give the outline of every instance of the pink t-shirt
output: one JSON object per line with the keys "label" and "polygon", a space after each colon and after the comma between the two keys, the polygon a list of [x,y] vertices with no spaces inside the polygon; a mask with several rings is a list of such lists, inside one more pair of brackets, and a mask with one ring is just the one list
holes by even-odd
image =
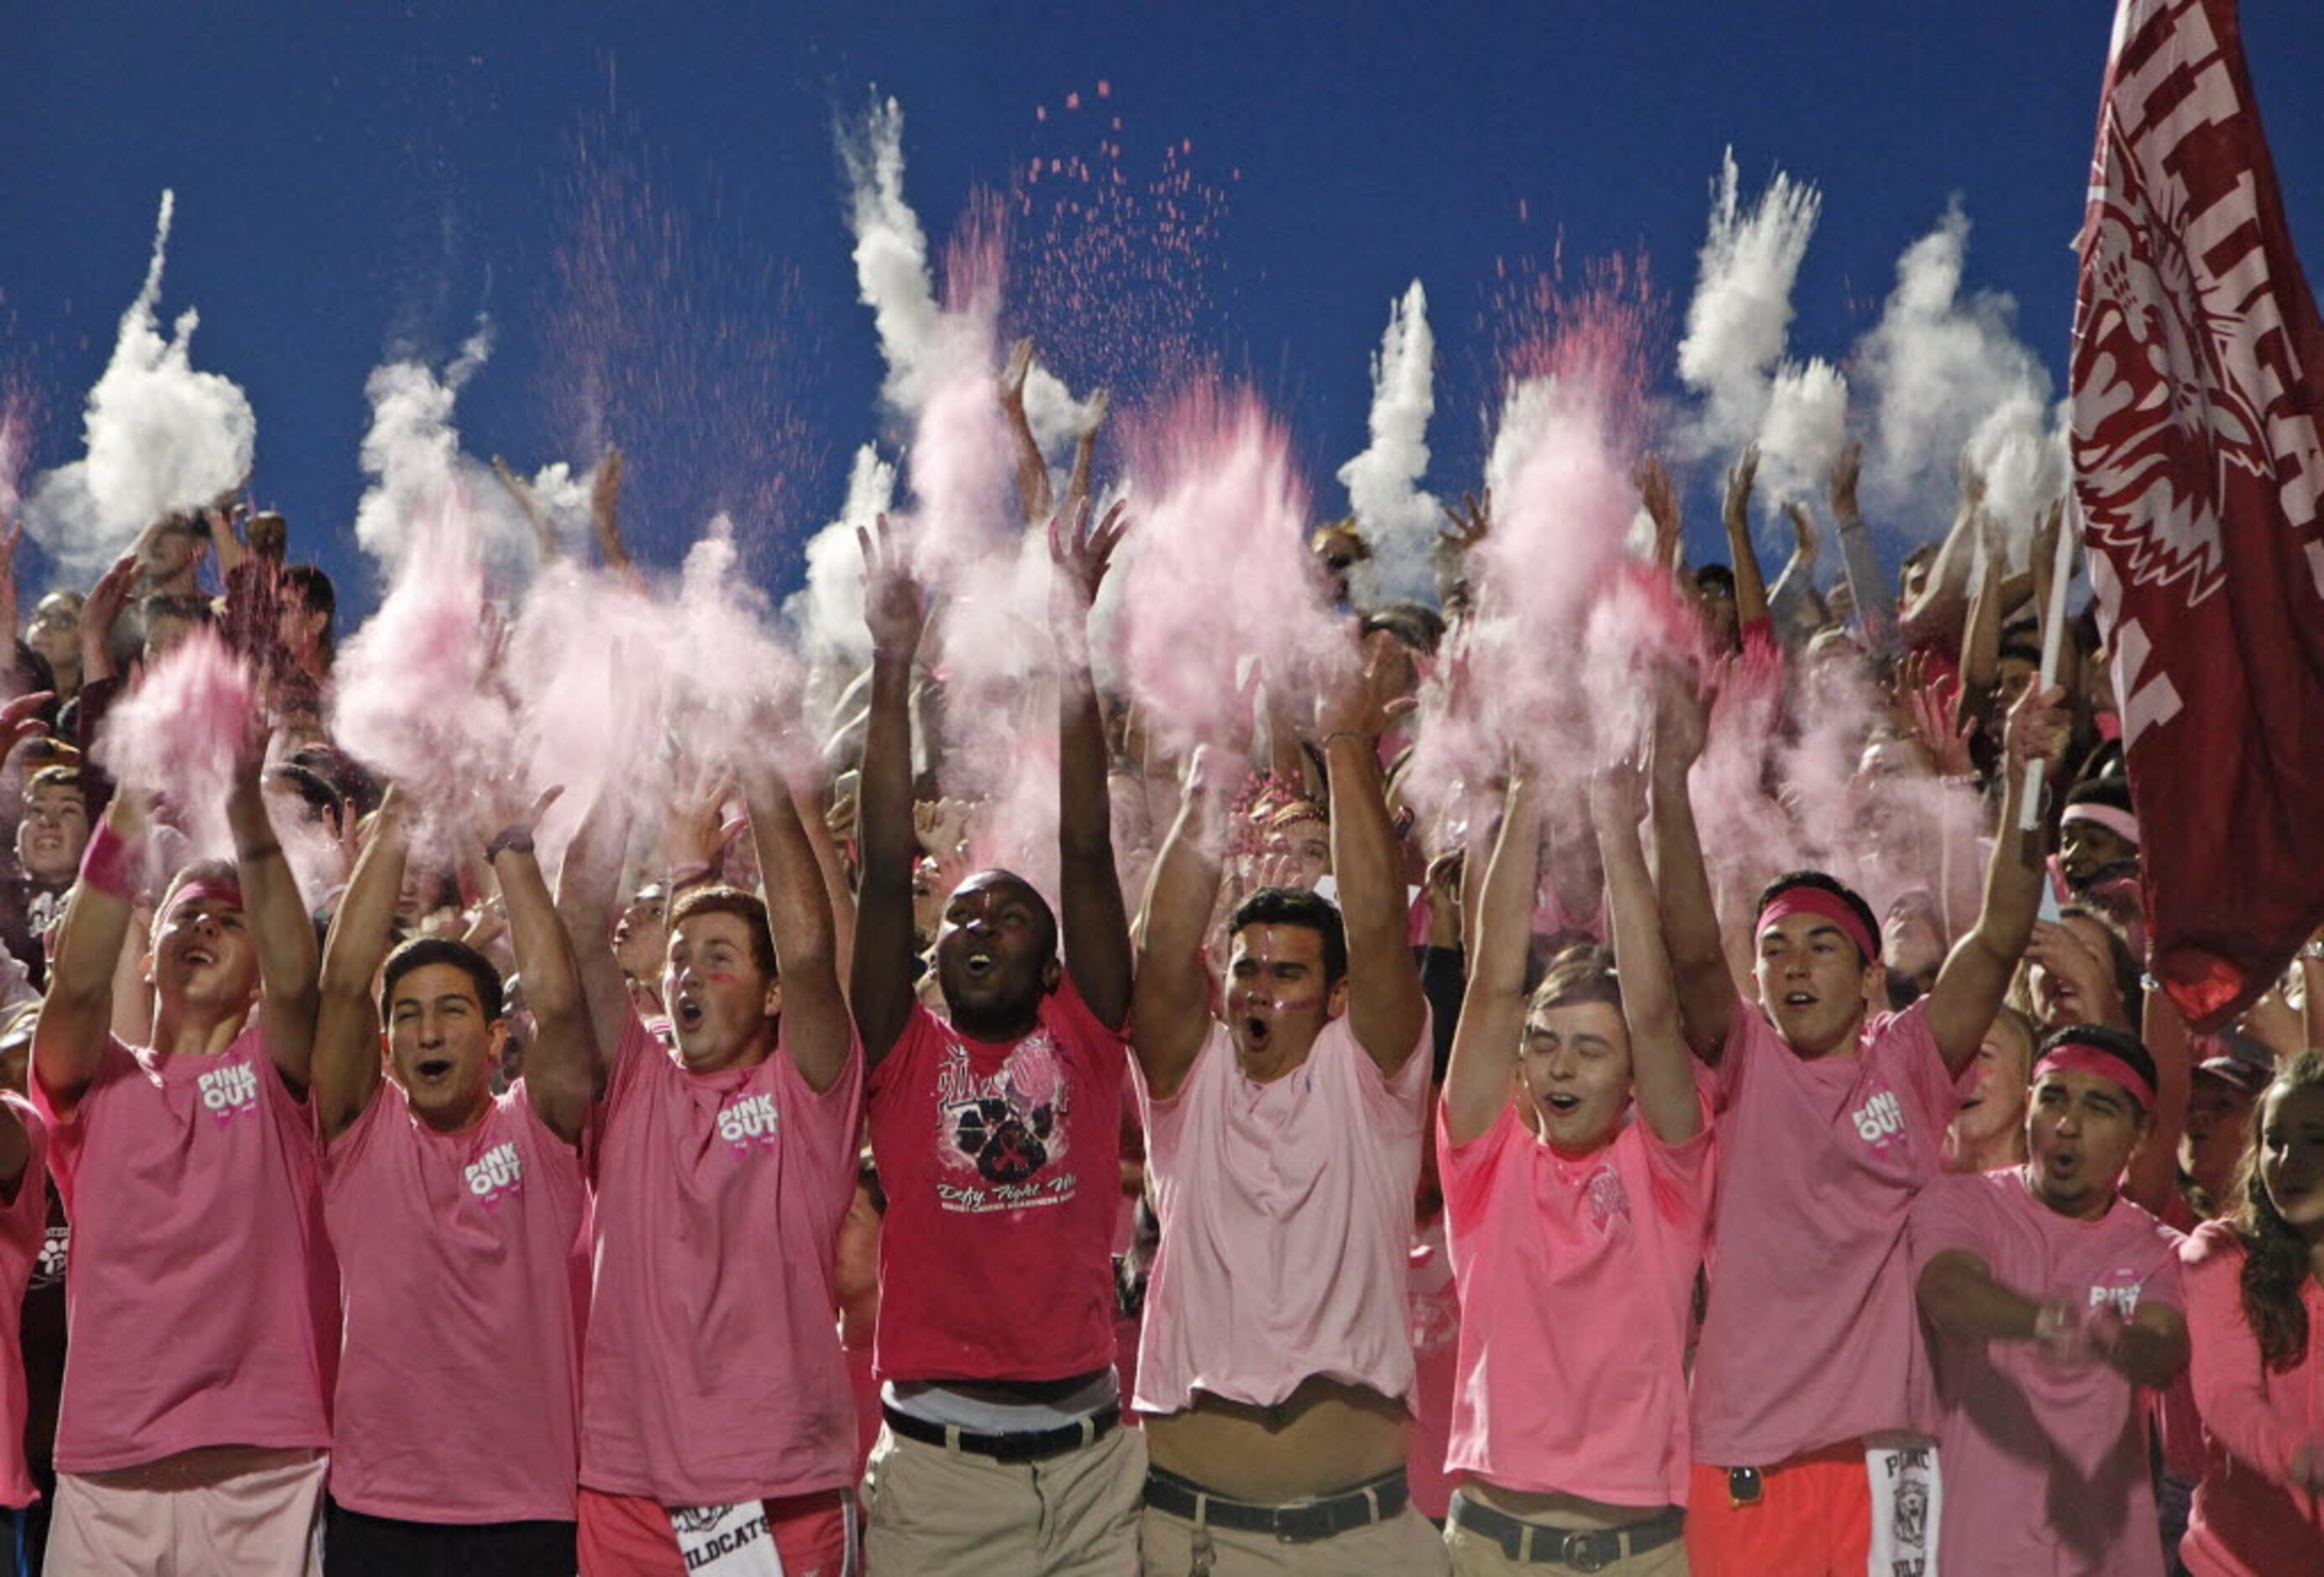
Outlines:
{"label": "pink t-shirt", "polygon": [[168,1056],[108,1040],[92,1084],[70,1118],[59,1119],[36,1077],[33,1101],[51,1125],[51,1168],[74,1231],[66,1286],[70,1331],[55,1455],[59,1470],[81,1475],[143,1465],[195,1447],[237,1444],[273,1448],[327,1447],[331,1438],[325,1407],[337,1350],[337,1287],[319,1208],[318,1139],[307,1108],[290,1093],[252,1026],[218,1056]]}
{"label": "pink t-shirt", "polygon": [[325,1219],[341,1254],[345,1340],[336,1403],[330,1492],[340,1504],[368,1516],[441,1524],[574,1519],[577,1468],[578,1329],[574,1265],[586,1195],[578,1154],[541,1123],[519,1084],[464,1132],[440,1135],[411,1115],[404,1090],[388,1079],[357,1120],[326,1149],[323,1165]]}
{"label": "pink t-shirt", "polygon": [[[2060,1365],[2031,1342],[1972,1342],[1939,1333],[1932,1340],[1942,1414],[1939,1434],[1944,1495],[1940,1546],[1946,1569],[1987,1575],[2089,1573],[2090,1577],[2160,1577],[2164,1568],[2151,1486],[2144,1401],[2130,1380],[2102,1361]],[[2107,1303],[2127,1320],[2142,1301],[2181,1306],[2176,1237],[2150,1214],[2119,1196],[2105,1216],[2087,1222],[2052,1211],[2029,1193],[2019,1167],[1936,1178],[1914,1205],[1910,1231],[1914,1272],[1948,1250],[1977,1253],[2000,1284],[2031,1297],[2094,1307]]]}
{"label": "pink t-shirt", "polygon": [[1949,1074],[1926,1025],[1923,1003],[1876,1025],[1858,1052],[1810,1060],[1795,1055],[1755,1005],[1739,1001],[1717,1073],[1720,1177],[1709,1254],[1709,1296],[1692,1375],[1694,1460],[1715,1466],[1763,1466],[1874,1433],[1928,1427],[1934,1413],[1904,1235],[1913,1198],[1939,1169],[1941,1139],[1964,1084]]}
{"label": "pink t-shirt", "polygon": [[898,1042],[870,1077],[870,1133],[888,1209],[882,1222],[875,1370],[882,1380],[1049,1380],[1105,1369],[1114,1361],[1114,1290],[1111,1256],[1119,1202],[1124,1040],[1093,1016],[1067,979],[1042,1000],[1038,1028],[1019,1041],[994,1045],[969,1039],[917,1004]]}
{"label": "pink t-shirt", "polygon": [[836,1323],[833,1268],[837,1230],[853,1193],[862,1063],[856,1050],[831,1090],[818,1094],[805,1083],[783,1044],[756,1066],[697,1076],[632,1018],[603,1107],[595,1160],[595,1284],[584,1348],[581,1482],[588,1488],[680,1506],[722,1505],[831,1489],[852,1481],[855,1423]]}
{"label": "pink t-shirt", "polygon": [[2266,1367],[2243,1307],[2240,1282],[2246,1250],[2229,1225],[2215,1222],[2203,1226],[2181,1246],[2181,1268],[2193,1353],[2191,1371],[2201,1417],[2205,1462],[2181,1558],[2195,1577],[2271,1577],[2274,1572],[2324,1572],[2324,1514],[2315,1499],[2287,1488],[2291,1459],[2303,1443],[2324,1439],[2324,1289],[2311,1274],[2301,1285],[2310,1333],[2305,1357],[2287,1371]]}
{"label": "pink t-shirt", "polygon": [[1134,1405],[1149,1413],[1183,1411],[1197,1388],[1232,1401],[1268,1406],[1282,1401],[1308,1376],[1321,1374],[1404,1399],[1413,1385],[1414,1364],[1405,1316],[1406,1255],[1412,1225],[1430,1063],[1425,1015],[1415,1049],[1391,1080],[1364,1052],[1342,1015],[1324,1027],[1302,1067],[1264,1084],[1241,1073],[1224,1024],[1216,1021],[1178,1093],[1157,1102],[1139,1081],[1161,1235],[1147,1296]]}
{"label": "pink t-shirt", "polygon": [[1685,1503],[1690,1468],[1684,1361],[1692,1296],[1707,1227],[1714,1175],[1710,1123],[1682,1146],[1665,1145],[1634,1111],[1609,1145],[1591,1157],[1567,1161],[1529,1131],[1512,1102],[1488,1132],[1465,1145],[1452,1145],[1440,1111],[1436,1143],[1463,1315],[1449,1466],[1511,1490],[1566,1493],[1640,1508]]}
{"label": "pink t-shirt", "polygon": [[23,1297],[45,1244],[48,1205],[46,1126],[30,1102],[8,1091],[0,1099],[24,1126],[29,1149],[26,1169],[14,1199],[0,1208],[0,1506],[21,1508],[39,1498],[28,1469],[24,1445],[28,1405],[24,1370],[19,1347]]}

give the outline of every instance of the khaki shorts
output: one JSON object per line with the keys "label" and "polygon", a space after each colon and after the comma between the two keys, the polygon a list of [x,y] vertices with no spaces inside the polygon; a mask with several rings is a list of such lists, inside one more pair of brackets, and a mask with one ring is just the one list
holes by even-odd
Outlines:
{"label": "khaki shorts", "polygon": [[185,1452],[145,1467],[91,1475],[60,1473],[46,1547],[46,1569],[62,1574],[134,1572],[142,1577],[318,1577],[318,1534],[327,1455],[313,1449],[224,1447]]}
{"label": "khaki shorts", "polygon": [[1397,1517],[1309,1543],[1286,1543],[1268,1533],[1199,1526],[1190,1520],[1148,1507],[1143,1512],[1139,1537],[1146,1577],[1243,1577],[1244,1573],[1297,1574],[1301,1577],[1429,1577],[1450,1571],[1446,1549],[1435,1527],[1409,1503]]}
{"label": "khaki shorts", "polygon": [[867,1515],[866,1568],[872,1577],[948,1577],[965,1572],[1009,1573],[1012,1577],[1135,1577],[1147,1455],[1143,1435],[1120,1425],[1091,1443],[1033,1463],[1003,1463],[990,1457],[900,1437],[883,1425],[868,1465],[862,1494]]}

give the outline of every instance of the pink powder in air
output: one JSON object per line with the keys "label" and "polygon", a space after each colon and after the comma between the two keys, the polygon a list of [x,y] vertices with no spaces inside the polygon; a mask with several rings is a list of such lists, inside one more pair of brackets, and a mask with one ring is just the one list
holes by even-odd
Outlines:
{"label": "pink powder in air", "polygon": [[466,832],[467,798],[478,784],[507,775],[514,761],[512,706],[504,691],[488,681],[493,639],[476,530],[456,490],[436,512],[416,523],[413,543],[378,611],[347,642],[337,664],[332,724],[333,737],[359,760],[402,785],[422,814],[420,845],[440,853],[455,827]]}
{"label": "pink powder in air", "polygon": [[235,764],[254,727],[254,681],[247,662],[227,648],[214,629],[205,624],[186,634],[110,711],[97,745],[97,760],[120,783],[159,794],[168,802],[168,819],[187,836],[197,857],[225,856],[232,852],[224,810]]}
{"label": "pink powder in air", "polygon": [[1276,693],[1305,706],[1318,670],[1353,661],[1355,649],[1347,624],[1323,607],[1305,544],[1310,512],[1307,492],[1292,466],[1288,435],[1249,391],[1224,391],[1201,384],[1133,432],[1140,516],[1114,573],[1122,576],[1120,667],[1149,725],[1177,744],[1221,738],[1245,729],[1242,663],[1254,658]]}

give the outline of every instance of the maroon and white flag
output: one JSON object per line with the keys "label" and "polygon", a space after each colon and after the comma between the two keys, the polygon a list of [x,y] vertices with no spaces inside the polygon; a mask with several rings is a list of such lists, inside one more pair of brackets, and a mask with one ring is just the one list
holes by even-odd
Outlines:
{"label": "maroon and white flag", "polygon": [[2196,1028],[2218,1028],[2265,991],[2324,916],[2324,327],[2293,253],[2239,42],[2234,0],[2120,0],[2105,82],[2084,226],[2072,354],[2071,424],[2076,496],[2107,640],[2141,838],[2152,971]]}

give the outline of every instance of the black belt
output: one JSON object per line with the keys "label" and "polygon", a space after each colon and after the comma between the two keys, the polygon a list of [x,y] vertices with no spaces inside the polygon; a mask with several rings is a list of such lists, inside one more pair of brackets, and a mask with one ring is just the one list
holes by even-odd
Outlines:
{"label": "black belt", "polygon": [[1044,1430],[996,1434],[977,1433],[915,1417],[883,1403],[882,1411],[887,1426],[897,1434],[920,1443],[983,1456],[1003,1462],[1017,1463],[1044,1461],[1095,1443],[1117,1426],[1120,1417],[1120,1405],[1114,1403],[1071,1425]]}
{"label": "black belt", "polygon": [[1331,1495],[1283,1506],[1250,1503],[1222,1497],[1201,1484],[1158,1468],[1150,1468],[1145,1485],[1145,1502],[1158,1510],[1197,1524],[1236,1531],[1267,1533],[1286,1544],[1315,1543],[1351,1530],[1394,1518],[1404,1510],[1409,1500],[1408,1480],[1401,1469]]}
{"label": "black belt", "polygon": [[1642,1521],[1604,1530],[1564,1529],[1526,1521],[1494,1509],[1456,1491],[1452,1499],[1449,1520],[1455,1527],[1493,1540],[1513,1562],[1564,1565],[1583,1572],[1599,1572],[1623,1558],[1657,1549],[1683,1536],[1684,1514],[1675,1507]]}

